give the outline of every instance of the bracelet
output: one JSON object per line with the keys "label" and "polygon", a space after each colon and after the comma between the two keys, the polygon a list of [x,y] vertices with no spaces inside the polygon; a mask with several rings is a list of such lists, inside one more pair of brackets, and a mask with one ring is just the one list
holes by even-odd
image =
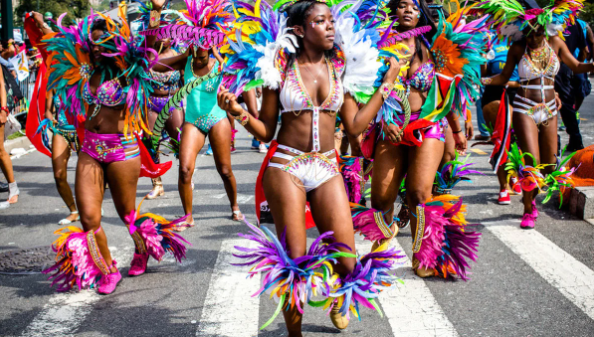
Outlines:
{"label": "bracelet", "polygon": [[489,77],[485,78],[481,78],[481,84],[486,85],[487,85],[491,84],[493,79]]}
{"label": "bracelet", "polygon": [[462,132],[463,130],[462,129],[457,131],[452,131],[453,134],[457,134]]}
{"label": "bracelet", "polygon": [[244,110],[239,116],[235,116],[234,118],[238,121],[239,121],[242,126],[245,126],[249,121],[249,113]]}
{"label": "bracelet", "polygon": [[390,83],[383,83],[380,88],[380,93],[381,93],[384,100],[384,102],[388,98],[394,87],[394,84]]}
{"label": "bracelet", "polygon": [[150,13],[150,16],[149,27],[152,28],[159,26],[160,20],[160,11],[154,10],[153,9]]}
{"label": "bracelet", "polygon": [[0,107],[0,111],[4,111],[8,114],[6,115],[10,114],[10,112],[8,108],[9,107],[4,106],[2,107]]}

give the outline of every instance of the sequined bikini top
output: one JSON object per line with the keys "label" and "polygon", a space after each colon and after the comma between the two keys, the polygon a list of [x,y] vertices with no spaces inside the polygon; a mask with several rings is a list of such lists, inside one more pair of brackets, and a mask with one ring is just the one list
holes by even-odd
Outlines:
{"label": "sequined bikini top", "polygon": [[[298,113],[302,111],[312,111],[312,137],[313,143],[312,152],[320,152],[319,127],[319,119],[320,111],[329,111],[335,113],[339,111],[344,101],[344,92],[343,85],[335,64],[331,60],[326,60],[329,77],[330,89],[328,96],[320,106],[314,106],[313,102],[302,80],[302,79],[296,59],[290,68],[286,70],[285,77],[280,93],[280,102],[282,106],[281,113],[293,112]],[[342,62],[342,60],[337,59],[336,62]],[[340,66],[344,63],[336,63]]]}
{"label": "sequined bikini top", "polygon": [[92,94],[89,82],[86,83],[82,94],[84,100],[90,105],[102,105],[110,107],[113,107],[121,105],[125,102],[126,95],[123,89],[120,84],[119,78],[115,77],[109,81],[102,83],[97,89],[96,94]]}
{"label": "sequined bikini top", "polygon": [[413,74],[409,79],[403,81],[404,84],[422,92],[426,92],[430,89],[434,79],[435,73],[435,64],[430,60],[421,65]]}
{"label": "sequined bikini top", "polygon": [[282,106],[281,113],[292,112],[311,111],[315,110],[337,112],[342,106],[344,96],[342,83],[335,70],[331,62],[327,60],[327,64],[330,84],[331,85],[329,95],[320,106],[315,107],[311,98],[304,85],[296,60],[286,72],[286,76],[280,92],[280,102]]}
{"label": "sequined bikini top", "polygon": [[179,90],[181,75],[180,71],[175,70],[163,73],[151,71],[151,76],[153,80],[152,85],[153,89],[157,90],[168,91],[176,91],[178,88]]}
{"label": "sequined bikini top", "polygon": [[518,65],[518,73],[521,82],[525,82],[536,79],[541,78],[546,78],[554,80],[554,76],[558,73],[560,67],[560,63],[559,59],[554,51],[547,42],[545,48],[548,48],[548,61],[547,65],[544,69],[540,69],[531,59],[529,55],[530,51],[527,47]]}

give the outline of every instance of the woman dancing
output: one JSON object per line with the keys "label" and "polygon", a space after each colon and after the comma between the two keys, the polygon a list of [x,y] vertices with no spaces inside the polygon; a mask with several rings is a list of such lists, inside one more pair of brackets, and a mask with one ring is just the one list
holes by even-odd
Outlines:
{"label": "woman dancing", "polygon": [[2,68],[0,66],[0,144],[0,168],[7,180],[9,189],[8,201],[0,203],[0,209],[7,208],[12,204],[18,202],[18,198],[20,193],[14,177],[14,173],[12,163],[10,156],[4,147],[4,138],[5,127],[10,110],[8,109],[7,100],[7,92],[6,88],[7,86],[4,80],[4,76]]}
{"label": "woman dancing", "polygon": [[[183,54],[165,59],[160,59],[158,64],[151,69],[155,72],[184,71],[184,80],[187,85],[197,80],[199,85],[187,93],[187,104],[181,138],[180,149],[180,160],[178,186],[184,212],[189,215],[187,223],[190,227],[194,225],[194,219],[192,214],[193,204],[192,178],[198,153],[204,145],[207,135],[212,146],[216,168],[223,181],[225,189],[231,205],[233,221],[240,221],[244,219],[237,202],[237,187],[231,164],[231,143],[232,131],[226,112],[217,105],[216,91],[221,81],[221,70],[223,61],[216,50],[216,43],[212,41],[197,42]],[[223,24],[231,19],[232,15],[226,11],[229,4],[224,0],[219,0],[212,2],[196,0],[185,0],[189,12],[182,14],[190,19],[180,21],[184,23],[193,22],[194,27],[219,34],[219,24]],[[146,34],[162,36],[168,36],[171,32],[169,27],[150,30]],[[206,11],[209,15],[201,15]]]}
{"label": "woman dancing", "polygon": [[[153,90],[149,100],[148,128],[152,131],[157,120],[157,117],[168,101],[178,91],[183,82],[181,70],[171,70],[162,72],[151,71],[152,85]],[[165,129],[170,139],[170,145],[176,153],[178,152],[180,132],[184,121],[184,111],[181,109],[172,108],[169,113],[169,117],[165,122]],[[172,47],[171,39],[166,38],[164,39],[156,40],[153,45],[149,46],[158,52],[158,59],[164,59],[179,55]],[[153,188],[145,197],[150,200],[164,195],[164,190],[161,177],[151,179]],[[152,3],[145,5],[141,3],[141,11],[142,15],[139,19],[147,30],[150,26],[150,14],[153,8]],[[159,25],[168,25],[170,22],[162,15],[160,21],[155,21]],[[159,149],[152,154],[155,162],[159,162]],[[150,36],[147,41],[151,41]]]}
{"label": "woman dancing", "polygon": [[[513,101],[513,125],[518,144],[523,153],[521,155],[517,146],[513,146],[509,156],[510,162],[506,165],[520,181],[522,187],[524,209],[520,228],[533,229],[538,215],[535,198],[541,188],[549,185],[549,193],[556,189],[568,187],[566,182],[559,182],[571,175],[572,169],[561,175],[551,174],[562,167],[556,166],[557,138],[557,117],[558,111],[554,86],[554,79],[562,61],[576,74],[594,71],[594,64],[579,63],[569,51],[565,44],[558,35],[566,24],[572,24],[578,11],[583,7],[581,1],[556,1],[554,5],[546,8],[523,8],[516,0],[511,0],[506,3],[496,2],[481,3],[478,8],[495,15],[496,20],[492,24],[496,26],[499,35],[511,37],[514,41],[509,50],[505,66],[501,74],[481,80],[486,85],[505,85],[510,79],[517,65],[520,87]],[[541,172],[548,174],[547,178]]]}
{"label": "woman dancing", "polygon": [[[341,13],[339,5],[329,8],[326,4],[310,0],[303,0],[286,6],[278,15],[264,1],[253,6],[247,4],[236,12],[235,30],[228,34],[230,47],[222,49],[227,55],[227,75],[218,96],[218,104],[237,118],[243,126],[258,139],[268,142],[275,137],[280,112],[281,126],[264,162],[257,185],[256,200],[258,205],[258,187],[262,186],[274,219],[278,240],[271,232],[251,226],[254,235],[246,236],[264,245],[255,250],[241,249],[257,270],[265,272],[263,289],[270,287],[280,299],[278,311],[282,310],[290,336],[301,336],[301,325],[304,303],[331,308],[330,318],[339,330],[347,327],[349,309],[358,318],[357,304],[372,307],[367,290],[380,292],[369,278],[375,266],[374,257],[384,259],[383,271],[378,271],[376,281],[385,277],[386,286],[390,284],[390,277],[383,273],[391,268],[396,253],[385,246],[356,260],[353,227],[343,180],[339,174],[334,147],[335,116],[340,115],[346,129],[353,134],[360,134],[376,114],[384,99],[390,92],[399,70],[398,62],[391,57],[389,70],[380,78],[381,88],[375,92],[373,85],[379,68],[378,53],[369,40],[365,41],[362,28],[367,24],[356,25],[353,16],[374,20],[374,15],[364,16],[358,4]],[[263,83],[263,102],[259,119],[255,119],[237,103],[237,94],[251,85]],[[323,285],[315,275],[312,266],[321,265],[322,261],[332,261],[337,274],[334,278],[338,283]],[[307,252],[306,246],[306,202],[321,236]],[[360,111],[354,97],[367,93],[367,103]],[[318,304],[310,300],[310,296],[320,290],[327,299]],[[243,42],[230,41],[241,30],[245,35]],[[257,261],[280,261],[261,268]],[[247,73],[255,75],[249,81],[242,76]],[[296,266],[302,270],[302,274],[292,274]],[[253,40],[267,44],[253,47]],[[258,66],[254,67],[254,57],[258,57]],[[320,245],[320,240],[334,243]],[[373,6],[366,14],[375,13]],[[246,24],[250,22],[257,23],[249,28]],[[367,264],[372,270],[361,269]],[[274,253],[269,257],[265,251]]]}
{"label": "woman dancing", "polygon": [[[146,132],[146,113],[143,109],[148,103],[150,65],[148,54],[155,52],[142,47],[143,41],[133,36],[125,19],[126,5],[121,5],[119,13],[120,24],[107,17],[90,16],[77,25],[63,28],[58,20],[59,32],[45,37],[50,57],[49,89],[55,89],[62,102],[69,102],[68,111],[79,125],[84,128],[84,140],[81,146],[76,173],[75,188],[76,198],[83,230],[71,226],[55,232],[60,235],[53,248],[57,251],[57,263],[44,273],[52,273],[53,284],[59,283],[58,291],[67,291],[76,285],[80,288],[97,286],[97,291],[102,294],[110,294],[115,290],[122,277],[109,250],[106,236],[101,226],[101,207],[104,195],[105,179],[109,184],[112,196],[117,212],[126,225],[135,243],[136,249],[128,275],[133,276],[144,274],[149,255],[160,261],[166,250],[171,251],[179,261],[186,253],[181,239],[170,231],[175,224],[150,214],[137,215],[135,207],[137,182],[141,171],[141,151],[145,159],[148,154],[136,133],[142,129]],[[162,173],[158,166],[156,172],[148,172],[155,176]],[[143,160],[144,173],[148,167]]]}

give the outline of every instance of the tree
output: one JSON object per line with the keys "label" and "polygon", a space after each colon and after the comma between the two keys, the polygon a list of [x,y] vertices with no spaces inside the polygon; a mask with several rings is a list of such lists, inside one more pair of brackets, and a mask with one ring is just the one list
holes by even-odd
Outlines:
{"label": "tree", "polygon": [[32,11],[37,11],[43,14],[47,12],[52,13],[54,20],[57,20],[60,15],[64,13],[67,13],[62,24],[69,25],[74,23],[76,18],[84,18],[90,14],[90,8],[89,0],[38,0],[40,1],[31,0],[27,1],[22,1],[20,5],[14,9],[14,17],[15,25],[22,26],[22,20],[25,14]]}

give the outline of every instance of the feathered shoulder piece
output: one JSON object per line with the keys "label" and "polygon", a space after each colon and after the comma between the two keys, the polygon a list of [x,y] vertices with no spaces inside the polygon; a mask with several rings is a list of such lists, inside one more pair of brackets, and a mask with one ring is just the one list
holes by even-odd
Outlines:
{"label": "feathered shoulder piece", "polygon": [[220,46],[224,43],[225,37],[224,32],[233,20],[233,15],[231,9],[231,3],[227,0],[184,0],[188,10],[179,11],[169,10],[161,12],[164,14],[171,14],[177,17],[174,23],[163,26],[156,29],[142,31],[140,35],[156,35],[158,40],[169,38],[176,44],[184,43],[193,45],[202,49],[209,49]]}
{"label": "feathered shoulder piece", "polygon": [[568,25],[573,25],[578,14],[583,8],[583,4],[584,0],[552,0],[549,6],[542,8],[536,8],[526,9],[517,0],[486,0],[481,2],[473,9],[473,13],[480,11],[491,15],[490,23],[497,31],[499,37],[510,37],[515,41],[520,40],[523,36],[523,30],[528,27],[535,30],[539,26],[545,27],[547,36],[553,36],[557,35],[563,37],[562,33]]}
{"label": "feathered shoulder piece", "polygon": [[[237,95],[256,86],[264,86],[274,90],[278,89],[283,79],[288,61],[297,52],[298,44],[297,38],[286,25],[287,18],[284,13],[280,13],[274,10],[284,5],[290,5],[292,1],[280,1],[273,7],[260,0],[253,5],[238,0],[233,3],[235,18],[232,29],[227,32],[227,44],[220,50],[226,57],[223,83],[229,90]],[[335,27],[335,57],[331,60],[337,73],[342,79],[345,90],[360,102],[366,102],[375,91],[374,84],[376,75],[382,63],[378,61],[379,53],[376,46],[380,38],[376,28],[387,14],[379,8],[380,0],[336,1],[329,5],[336,22]]]}
{"label": "feathered shoulder piece", "polygon": [[76,124],[84,122],[86,110],[86,105],[82,98],[82,91],[89,80],[93,72],[93,67],[90,57],[90,49],[89,38],[90,30],[94,16],[92,15],[84,19],[80,23],[70,26],[64,26],[62,23],[66,13],[61,15],[57,21],[58,32],[49,34],[44,37],[43,41],[49,54],[47,62],[48,66],[48,86],[47,91],[55,89],[62,102],[69,102],[65,112],[74,118]]}
{"label": "feathered shoulder piece", "polygon": [[480,66],[487,61],[482,56],[482,51],[488,42],[487,35],[487,18],[480,18],[469,23],[464,20],[468,9],[459,9],[459,12],[455,13],[446,21],[440,13],[440,20],[435,34],[432,41],[431,53],[435,64],[435,78],[424,105],[420,118],[434,122],[443,118],[453,109],[464,118],[469,103],[474,101],[478,97],[479,93],[476,88],[480,85]]}

